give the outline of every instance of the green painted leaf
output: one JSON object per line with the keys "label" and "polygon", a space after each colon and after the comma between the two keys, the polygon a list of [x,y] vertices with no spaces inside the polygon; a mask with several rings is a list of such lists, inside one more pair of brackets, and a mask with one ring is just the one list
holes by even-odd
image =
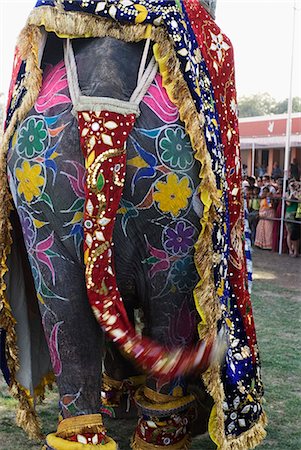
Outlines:
{"label": "green painted leaf", "polygon": [[103,189],[105,182],[105,180],[103,174],[99,174],[97,181],[97,186],[98,190],[102,191],[101,190]]}
{"label": "green painted leaf", "polygon": [[72,212],[83,211],[84,207],[84,204],[85,200],[80,198],[76,199],[69,209],[61,211],[67,213]]}
{"label": "green painted leaf", "polygon": [[51,199],[49,195],[45,192],[44,192],[40,198],[48,205],[53,212],[54,212],[53,204]]}

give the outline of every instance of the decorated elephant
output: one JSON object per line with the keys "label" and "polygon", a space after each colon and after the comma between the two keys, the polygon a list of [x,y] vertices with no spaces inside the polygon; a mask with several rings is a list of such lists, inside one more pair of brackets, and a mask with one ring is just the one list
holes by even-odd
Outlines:
{"label": "decorated elephant", "polygon": [[[129,0],[80,1],[38,0],[18,40],[1,153],[1,288],[0,292],[1,368],[14,396],[21,402],[16,421],[33,437],[41,435],[34,405],[47,386],[56,380],[60,398],[59,424],[56,432],[47,436],[45,449],[117,449],[117,444],[105,433],[101,413],[116,415],[125,395],[134,397],[140,416],[131,444],[133,449],[189,449],[192,421],[199,431],[209,428],[211,437],[220,449],[246,449],[257,445],[265,435],[260,365],[249,292],[251,276],[247,269],[249,260],[248,239],[244,231],[238,125],[232,45],[214,21],[215,1]],[[226,335],[225,358],[220,358],[222,343],[221,333]],[[199,395],[206,405],[200,414]]]}

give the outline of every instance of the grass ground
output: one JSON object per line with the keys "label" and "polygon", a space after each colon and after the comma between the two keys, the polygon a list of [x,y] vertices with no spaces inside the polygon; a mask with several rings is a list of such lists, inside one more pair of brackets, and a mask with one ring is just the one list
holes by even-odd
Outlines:
{"label": "grass ground", "polygon": [[[301,284],[301,266],[300,261],[291,259],[285,255],[281,257],[277,255],[260,251],[256,251],[254,255],[254,273],[253,306],[261,354],[266,395],[266,410],[269,418],[268,435],[266,439],[257,449],[262,450],[301,450],[301,352],[300,348],[301,334],[300,330],[301,308],[300,288]],[[41,445],[28,440],[25,434],[14,425],[14,410],[17,403],[10,398],[4,385],[0,380],[0,450],[33,450],[41,449]],[[117,439],[120,445],[120,450],[129,450],[129,438],[135,426],[135,420],[108,421],[107,426],[112,437]],[[52,392],[48,397],[47,401],[38,407],[44,426],[42,430],[46,433],[55,429],[56,423],[57,400],[56,393]],[[192,450],[213,450],[215,446],[206,435],[195,439],[192,446]]]}

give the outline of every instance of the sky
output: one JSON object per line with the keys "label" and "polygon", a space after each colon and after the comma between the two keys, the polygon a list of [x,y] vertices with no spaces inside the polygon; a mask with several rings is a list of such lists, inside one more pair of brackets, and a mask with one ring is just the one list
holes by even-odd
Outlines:
{"label": "sky", "polygon": [[[235,53],[236,71],[236,77],[238,97],[267,92],[279,101],[289,97],[289,92],[292,54],[293,7],[295,1],[296,7],[295,17],[296,25],[293,65],[293,96],[301,96],[301,0],[221,0],[217,0],[216,22],[232,41]],[[0,92],[7,94],[10,79],[15,42],[20,31],[23,26],[30,11],[35,4],[35,0],[0,0]]]}

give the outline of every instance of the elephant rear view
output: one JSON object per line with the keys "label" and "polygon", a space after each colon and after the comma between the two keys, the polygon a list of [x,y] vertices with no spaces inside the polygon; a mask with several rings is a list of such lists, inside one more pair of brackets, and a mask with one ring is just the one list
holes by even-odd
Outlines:
{"label": "elephant rear view", "polygon": [[[106,434],[100,413],[114,410],[130,390],[141,415],[131,444],[134,449],[170,448],[189,449],[191,424],[196,414],[196,392],[208,399],[211,437],[220,445],[231,445],[237,440],[258,443],[264,434],[265,417],[261,404],[262,390],[258,352],[247,283],[246,252],[242,239],[244,223],[240,191],[241,182],[237,116],[231,43],[221,32],[208,13],[214,14],[215,2],[176,4],[168,1],[134,3],[109,0],[105,2],[38,2],[21,35],[16,56],[2,152],[2,260],[3,264],[1,326],[4,330],[7,359],[3,366],[14,391],[21,400],[19,423],[34,437],[39,431],[32,400],[55,375],[60,397],[60,420],[57,431],[47,437],[46,449],[77,448],[116,448],[116,443]],[[223,346],[218,335],[226,334],[227,355],[222,362],[219,355]],[[191,387],[190,372],[196,373]]]}

